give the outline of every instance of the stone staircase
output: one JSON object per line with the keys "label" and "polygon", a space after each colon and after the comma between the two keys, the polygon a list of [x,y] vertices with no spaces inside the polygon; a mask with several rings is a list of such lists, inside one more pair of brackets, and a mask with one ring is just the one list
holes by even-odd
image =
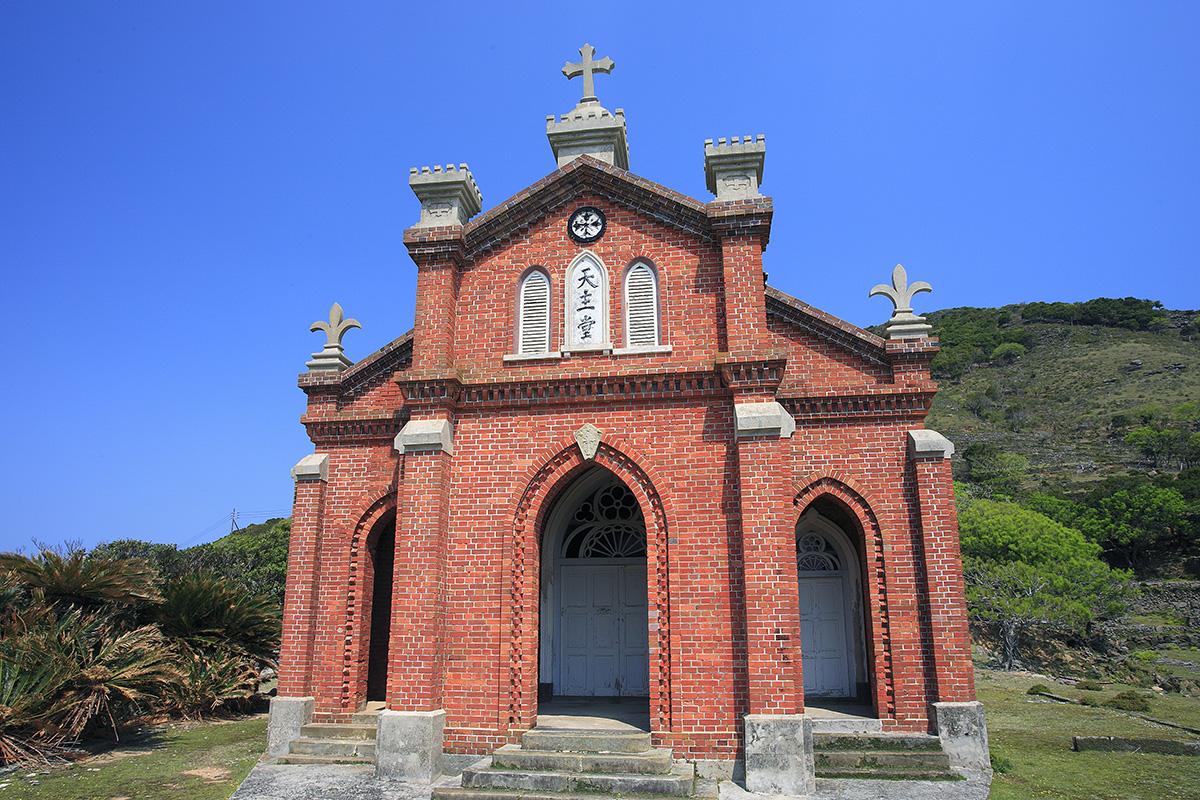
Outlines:
{"label": "stone staircase", "polygon": [[368,703],[363,710],[353,715],[350,723],[311,723],[301,727],[301,736],[291,741],[287,753],[275,759],[277,764],[375,764],[376,740],[379,711],[384,703]]}
{"label": "stone staircase", "polygon": [[635,730],[536,728],[523,733],[521,745],[506,745],[496,750],[493,756],[477,762],[463,771],[461,786],[438,786],[433,789],[432,800],[542,800],[594,800],[597,793],[637,798],[664,797],[691,797],[695,792],[695,767],[691,764],[675,764],[670,750],[652,748],[650,733]]}
{"label": "stone staircase", "polygon": [[959,780],[960,776],[950,769],[949,758],[937,737],[925,734],[824,732],[814,732],[815,773],[818,778],[848,779],[931,780]]}

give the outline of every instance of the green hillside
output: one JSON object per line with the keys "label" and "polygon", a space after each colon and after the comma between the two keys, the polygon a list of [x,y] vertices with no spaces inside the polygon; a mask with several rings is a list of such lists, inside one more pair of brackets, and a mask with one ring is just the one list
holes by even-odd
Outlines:
{"label": "green hillside", "polygon": [[[944,347],[933,367],[941,385],[928,425],[948,435],[963,453],[973,444],[983,443],[1028,457],[1029,468],[1023,489],[1073,494],[1105,478],[1131,472],[1176,471],[1182,464],[1169,452],[1157,463],[1134,443],[1127,443],[1130,432],[1145,426],[1195,428],[1194,420],[1180,419],[1200,397],[1200,338],[1196,331],[1197,312],[1165,311],[1149,301],[1126,300],[1071,304],[1025,304],[994,309],[954,308],[928,315]],[[1125,304],[1130,313],[1084,314],[1070,311],[1103,302]],[[1085,317],[1086,322],[1051,321],[1056,317]]]}

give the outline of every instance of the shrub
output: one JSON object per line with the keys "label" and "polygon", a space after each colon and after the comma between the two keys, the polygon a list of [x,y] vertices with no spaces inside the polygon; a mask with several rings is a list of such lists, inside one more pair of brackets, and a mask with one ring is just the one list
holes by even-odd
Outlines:
{"label": "shrub", "polygon": [[991,766],[994,772],[1000,774],[1007,774],[1012,772],[1015,767],[1014,763],[1007,757],[993,753],[989,755]]}
{"label": "shrub", "polygon": [[1010,502],[972,499],[960,512],[960,531],[969,605],[974,621],[993,628],[1000,641],[1002,666],[1010,670],[1018,659],[1023,639],[1033,631],[1083,634],[1095,618],[1113,615],[1122,610],[1124,598],[1129,593],[1128,575],[1111,569],[1099,558],[1100,548],[1078,532],[1043,515]]}
{"label": "shrub", "polygon": [[1075,685],[1076,689],[1084,691],[1103,691],[1103,684],[1098,681],[1087,679],[1079,680]]}
{"label": "shrub", "polygon": [[993,349],[990,355],[990,361],[1003,364],[1011,363],[1026,354],[1026,347],[1020,343],[1012,342],[1007,342],[999,345]]}
{"label": "shrub", "polygon": [[1035,683],[1027,689],[1026,694],[1030,695],[1034,695],[1046,693],[1050,693],[1051,691],[1047,685],[1040,683]]}
{"label": "shrub", "polygon": [[1147,662],[1153,662],[1158,658],[1158,654],[1154,651],[1150,650],[1139,650],[1131,653],[1131,656],[1138,661]]}
{"label": "shrub", "polygon": [[1126,690],[1103,702],[1104,706],[1118,710],[1134,712],[1149,712],[1151,709],[1150,703],[1146,697],[1135,691],[1131,690]]}

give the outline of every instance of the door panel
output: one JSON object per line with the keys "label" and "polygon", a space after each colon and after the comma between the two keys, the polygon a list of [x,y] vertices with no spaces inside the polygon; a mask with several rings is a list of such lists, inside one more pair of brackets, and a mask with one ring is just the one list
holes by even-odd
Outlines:
{"label": "door panel", "polygon": [[648,692],[648,635],[645,564],[598,564],[580,563],[561,565],[559,584],[560,610],[559,617],[560,683],[555,690],[561,694],[584,696],[646,696]]}
{"label": "door panel", "polygon": [[818,578],[802,577],[799,581],[799,597],[801,617],[801,643],[805,694],[816,696],[849,696],[849,689],[847,644],[845,634],[845,618],[843,578],[837,577]]}

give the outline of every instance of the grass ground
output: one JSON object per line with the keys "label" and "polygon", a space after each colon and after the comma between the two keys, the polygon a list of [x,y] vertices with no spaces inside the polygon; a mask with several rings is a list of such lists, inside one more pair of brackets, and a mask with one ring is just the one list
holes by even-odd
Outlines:
{"label": "grass ground", "polygon": [[[1181,739],[1197,739],[1186,732],[1153,724],[1118,711],[1096,706],[1065,705],[1025,694],[1033,683],[1045,683],[1054,693],[1098,703],[1129,686],[1105,685],[1103,691],[1084,691],[1043,678],[982,670],[977,673],[978,693],[986,708],[993,755],[1006,770],[994,777],[992,800],[1200,800],[1200,758],[1149,754],[1072,752],[1072,735],[1105,735]],[[25,770],[0,776],[0,800],[224,800],[243,779],[265,747],[265,716],[236,721],[173,725],[152,739],[65,767],[39,771]],[[1200,699],[1169,695],[1151,698],[1151,716],[1200,728]]]}
{"label": "grass ground", "polygon": [[[1188,733],[1154,724],[1108,708],[1067,705],[1024,694],[1033,683],[1045,683],[1054,694],[1099,702],[1130,686],[1106,685],[1101,692],[1082,691],[1047,679],[981,670],[977,672],[977,690],[985,708],[993,757],[1008,770],[995,776],[991,797],[995,800],[1025,800],[1035,798],[1062,800],[1195,800],[1200,798],[1200,758],[1151,754],[1072,752],[1071,741],[1073,735],[1103,735],[1196,740]],[[1200,700],[1176,695],[1152,698],[1150,716],[1200,728]]]}
{"label": "grass ground", "polygon": [[225,800],[247,775],[265,747],[266,716],[259,716],[240,720],[173,724],[151,737],[66,766],[39,770],[26,770],[0,775],[0,800],[213,800]]}

